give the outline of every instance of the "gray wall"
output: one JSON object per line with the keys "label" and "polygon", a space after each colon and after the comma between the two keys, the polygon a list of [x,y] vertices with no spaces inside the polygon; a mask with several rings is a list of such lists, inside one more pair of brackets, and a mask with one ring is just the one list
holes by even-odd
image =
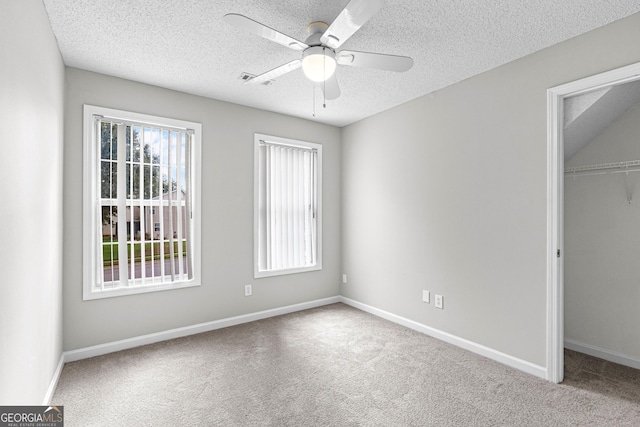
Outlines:
{"label": "gray wall", "polygon": [[[640,172],[629,173],[629,183],[633,191],[632,203],[628,204],[624,174],[612,174],[571,177],[565,177],[565,339],[628,356],[640,361],[640,311],[638,307],[640,294]],[[580,166],[640,159],[640,103],[623,115],[570,160],[565,166]]]}
{"label": "gray wall", "polygon": [[0,217],[3,243],[0,247],[0,269],[2,273],[2,297],[0,301],[0,405],[41,404],[62,354],[62,180],[64,67],[43,5],[40,0],[0,0],[0,117],[0,146],[3,154],[0,158]]}
{"label": "gray wall", "polygon": [[[66,68],[64,208],[64,350],[71,350],[166,330],[338,295],[340,275],[340,200],[341,188],[340,129],[308,121],[71,68]],[[202,286],[198,287],[89,301],[82,301],[82,113],[84,103],[94,105],[198,122],[203,124],[202,162]],[[323,271],[253,280],[253,136],[254,132],[323,143]],[[244,284],[254,284],[252,297],[244,297]]]}
{"label": "gray wall", "polygon": [[[376,115],[343,129],[343,269],[350,281],[340,289],[343,295],[543,367],[546,353],[547,119],[546,89],[584,77],[639,61],[640,15],[635,15]],[[444,311],[421,301],[422,289],[444,295]]]}

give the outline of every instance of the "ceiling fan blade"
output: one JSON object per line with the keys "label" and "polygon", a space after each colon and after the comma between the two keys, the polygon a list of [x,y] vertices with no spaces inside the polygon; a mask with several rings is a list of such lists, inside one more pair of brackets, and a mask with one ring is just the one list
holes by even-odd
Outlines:
{"label": "ceiling fan blade", "polygon": [[243,83],[248,84],[260,84],[274,79],[278,77],[294,70],[301,66],[301,60],[294,60],[290,62],[257,76],[247,80]]}
{"label": "ceiling fan blade", "polygon": [[343,10],[337,17],[321,37],[321,43],[336,50],[341,45],[372,17],[383,6],[383,0],[351,0]]}
{"label": "ceiling fan blade", "polygon": [[404,56],[389,55],[385,54],[352,51],[342,50],[337,55],[337,60],[338,64],[350,66],[372,68],[398,72],[403,72],[412,68],[414,62],[412,58]]}
{"label": "ceiling fan blade", "polygon": [[325,81],[319,83],[323,91],[325,99],[329,100],[333,100],[338,98],[341,94],[340,88],[337,81],[336,75],[334,75]]}
{"label": "ceiling fan blade", "polygon": [[231,13],[231,14],[224,15],[223,19],[229,24],[235,27],[249,32],[275,42],[289,48],[300,51],[305,49],[309,46],[304,43],[268,27],[243,15]]}

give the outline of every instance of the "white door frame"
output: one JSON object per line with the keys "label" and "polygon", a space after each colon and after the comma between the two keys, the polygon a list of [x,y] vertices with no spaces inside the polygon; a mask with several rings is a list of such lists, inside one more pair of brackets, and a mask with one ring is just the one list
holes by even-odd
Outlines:
{"label": "white door frame", "polygon": [[562,382],[564,375],[564,279],[563,275],[564,211],[563,200],[564,194],[564,98],[615,85],[640,80],[640,63],[630,65],[548,89],[547,94],[548,105],[547,110],[548,115],[547,166],[548,179],[547,204],[547,380],[557,383]]}

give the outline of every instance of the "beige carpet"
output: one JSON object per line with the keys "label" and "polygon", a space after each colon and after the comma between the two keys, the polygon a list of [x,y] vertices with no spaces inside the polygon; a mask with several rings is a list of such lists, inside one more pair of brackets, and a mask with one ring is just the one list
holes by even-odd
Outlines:
{"label": "beige carpet", "polygon": [[555,385],[342,304],[327,306],[66,364],[53,399],[54,404],[65,406],[65,427],[113,426],[640,426],[640,375],[638,371],[568,351],[564,384]]}

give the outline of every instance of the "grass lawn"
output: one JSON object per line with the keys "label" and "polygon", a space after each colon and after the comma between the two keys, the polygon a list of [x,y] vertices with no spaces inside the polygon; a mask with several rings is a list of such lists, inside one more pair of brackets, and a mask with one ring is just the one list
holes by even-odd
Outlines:
{"label": "grass lawn", "polygon": [[[103,256],[104,266],[118,265],[118,251],[117,242],[110,243],[111,241],[110,237],[105,237],[103,241]],[[144,242],[145,261],[157,260],[161,259],[161,242],[157,241],[152,242]],[[134,256],[133,258],[134,262],[140,262],[142,257],[142,243],[137,243],[133,243]],[[170,241],[164,241],[164,259],[170,259]],[[183,240],[182,245],[183,256],[186,255],[186,240]],[[128,257],[131,257],[131,243],[127,243],[127,253]],[[177,257],[178,251],[178,243],[177,240],[174,244],[174,252]]]}

